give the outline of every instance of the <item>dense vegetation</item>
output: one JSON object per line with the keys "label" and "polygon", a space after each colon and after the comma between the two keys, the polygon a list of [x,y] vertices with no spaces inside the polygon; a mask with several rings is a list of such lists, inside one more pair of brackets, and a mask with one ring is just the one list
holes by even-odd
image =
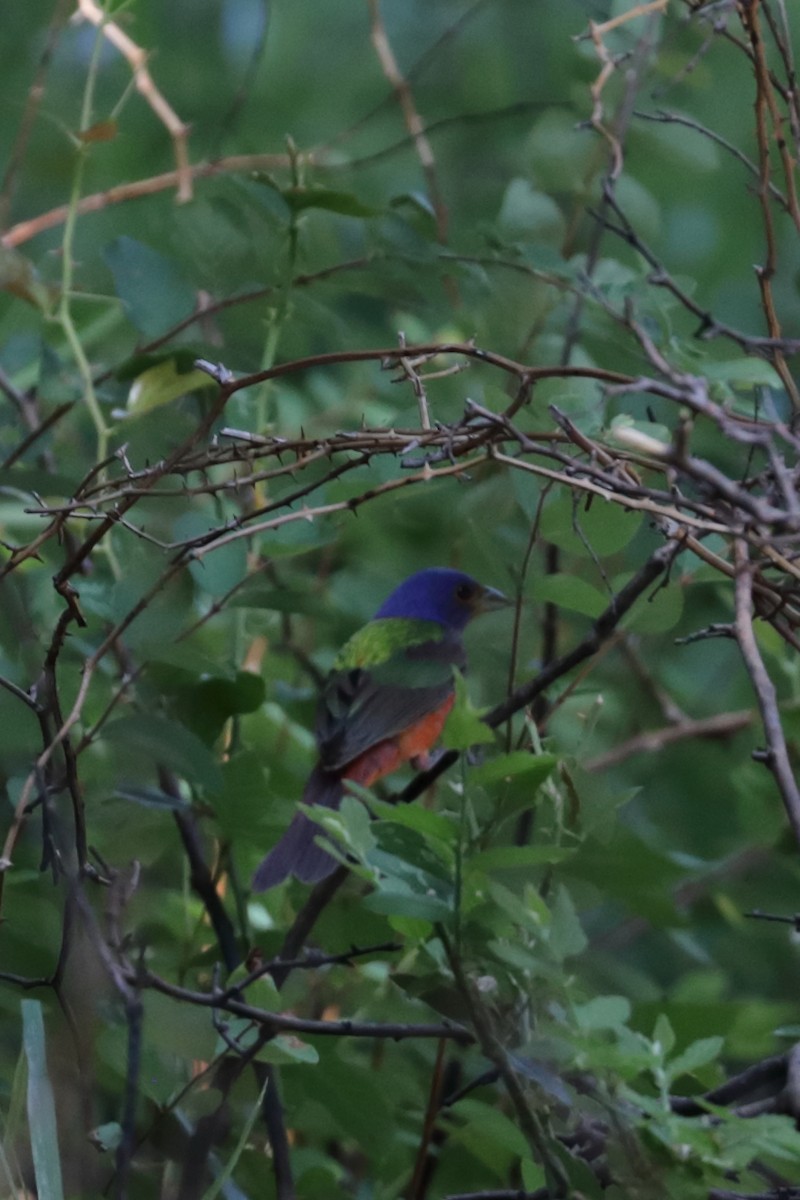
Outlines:
{"label": "dense vegetation", "polygon": [[[0,1193],[13,1196],[437,1200],[456,1197],[775,1198],[800,1196],[796,926],[800,795],[795,779],[800,711],[798,319],[800,103],[794,69],[800,17],[785,0],[592,4],[585,0],[391,0],[171,2],[5,4],[0,134],[0,774],[6,799],[0,884]],[[405,771],[324,818],[348,865],[312,890],[294,881],[258,897],[248,889],[255,865],[288,824],[312,764],[315,697],[339,647],[407,573],[432,564],[461,567],[514,601],[468,630],[469,673],[445,732],[446,755],[424,776]]]}

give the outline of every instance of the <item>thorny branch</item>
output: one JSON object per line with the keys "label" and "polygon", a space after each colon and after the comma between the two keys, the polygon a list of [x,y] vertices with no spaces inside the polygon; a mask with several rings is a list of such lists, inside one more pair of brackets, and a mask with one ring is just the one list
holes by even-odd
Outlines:
{"label": "thorny branch", "polygon": [[[69,582],[112,529],[120,526],[139,536],[150,536],[128,516],[144,497],[195,494],[236,500],[243,490],[269,479],[273,497],[264,505],[231,510],[231,517],[202,535],[162,545],[173,557],[162,573],[128,613],[106,632],[85,663],[81,685],[71,710],[65,717],[55,712],[54,727],[20,796],[16,821],[6,841],[4,859],[7,864],[40,775],[82,715],[95,670],[157,594],[189,564],[240,538],[253,540],[294,521],[319,521],[335,513],[349,513],[394,491],[492,468],[521,470],[628,509],[647,513],[673,545],[681,544],[730,578],[737,572],[731,557],[707,551],[702,540],[712,532],[748,547],[753,560],[751,587],[757,610],[786,640],[793,641],[800,619],[795,583],[800,573],[793,560],[800,533],[800,515],[793,498],[797,468],[788,464],[798,440],[780,420],[742,419],[711,399],[704,379],[673,369],[630,315],[622,315],[658,373],[637,377],[584,367],[531,367],[464,342],[318,355],[237,380],[224,369],[205,367],[219,381],[219,395],[202,424],[167,458],[152,465],[132,465],[123,451],[104,463],[104,476],[93,468],[66,503],[34,508],[47,522],[44,532],[11,553],[1,573],[11,573],[60,533],[68,521],[90,526],[55,577],[73,621],[82,619]],[[587,437],[554,408],[555,427],[521,428],[515,421],[532,410],[513,402],[503,414],[468,401],[461,421],[410,430],[357,430],[320,439],[262,436],[226,429],[207,440],[231,393],[290,372],[354,361],[374,362],[388,368],[413,362],[412,387],[418,391],[420,367],[433,364],[426,387],[434,386],[443,366],[466,361],[503,372],[525,386],[545,377],[589,377],[606,386],[632,388],[686,407],[734,440],[756,447],[750,476],[734,478],[691,451],[692,428],[680,425],[670,446],[625,429],[613,440]],[[387,456],[399,462],[396,477],[343,499],[325,502],[325,490],[343,476],[365,474],[374,458]],[[48,669],[56,670],[57,651]]]}

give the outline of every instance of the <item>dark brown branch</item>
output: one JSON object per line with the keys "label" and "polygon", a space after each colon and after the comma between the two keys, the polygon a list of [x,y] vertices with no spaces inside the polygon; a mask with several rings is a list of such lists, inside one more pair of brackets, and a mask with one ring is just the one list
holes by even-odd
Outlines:
{"label": "dark brown branch", "polygon": [[396,1041],[418,1038],[425,1039],[446,1039],[461,1044],[472,1044],[473,1036],[467,1028],[455,1022],[443,1022],[439,1024],[387,1023],[360,1021],[345,1019],[328,1021],[298,1017],[285,1013],[276,1013],[253,1006],[229,996],[222,1003],[218,994],[194,991],[171,983],[145,970],[138,979],[141,987],[150,988],[175,1000],[197,1006],[221,1010],[250,1020],[261,1027],[270,1038],[283,1033],[329,1036],[341,1036],[386,1039]]}
{"label": "dark brown branch", "polygon": [[[175,811],[174,817],[189,864],[192,887],[205,907],[215,933],[228,972],[234,970],[241,960],[234,928],[217,891],[203,852],[194,816],[181,811]],[[159,784],[168,795],[181,799],[178,780],[169,771],[159,769]]]}

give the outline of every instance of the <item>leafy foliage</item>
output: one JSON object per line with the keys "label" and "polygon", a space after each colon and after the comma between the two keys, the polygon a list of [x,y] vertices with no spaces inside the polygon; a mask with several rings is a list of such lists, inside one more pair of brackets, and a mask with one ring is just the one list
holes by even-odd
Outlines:
{"label": "leafy foliage", "polygon": [[[800,797],[794,778],[799,703],[796,304],[800,103],[792,64],[800,17],[780,0],[741,5],[522,3],[214,4],[80,3],[7,8],[4,35],[16,50],[3,75],[0,283],[0,767],[4,789],[0,1061],[3,1194],[225,1197],[678,1197],[795,1196],[800,1178],[793,945]],[[406,573],[433,564],[460,566],[514,600],[468,631],[469,663],[435,763],[371,791],[351,785],[339,811],[312,812],[344,865],[312,893],[295,881],[257,897],[248,888],[255,865],[291,819],[313,761],[315,696],[340,647]]]}

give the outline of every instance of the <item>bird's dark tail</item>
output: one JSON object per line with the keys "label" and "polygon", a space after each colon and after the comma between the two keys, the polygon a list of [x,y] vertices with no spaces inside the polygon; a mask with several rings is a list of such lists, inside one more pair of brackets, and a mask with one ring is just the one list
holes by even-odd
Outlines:
{"label": "bird's dark tail", "polygon": [[[254,874],[252,888],[253,892],[263,892],[282,882],[291,874],[304,883],[315,883],[331,874],[339,864],[326,850],[316,844],[316,840],[322,833],[321,827],[299,811],[293,818],[287,830],[262,861]],[[326,772],[318,764],[309,777],[303,795],[303,803],[330,808],[338,808],[343,792],[341,779]]]}

